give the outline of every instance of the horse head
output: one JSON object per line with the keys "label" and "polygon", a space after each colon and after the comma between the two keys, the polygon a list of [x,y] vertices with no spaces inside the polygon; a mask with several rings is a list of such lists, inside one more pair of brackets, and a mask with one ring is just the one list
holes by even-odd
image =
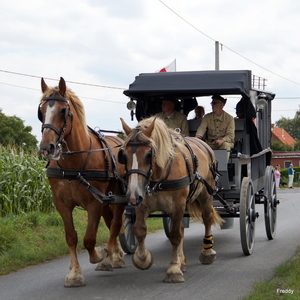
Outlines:
{"label": "horse head", "polygon": [[[42,98],[38,107],[38,117],[42,124],[42,138],[40,144],[40,151],[47,160],[59,160],[61,155],[62,144],[66,135],[70,134],[72,130],[73,113],[70,110],[70,103],[66,96],[67,95],[66,90],[67,90],[65,81],[61,76],[58,87],[49,88],[42,77],[41,82],[41,86],[43,94]],[[71,122],[67,121],[71,120]]]}
{"label": "horse head", "polygon": [[118,157],[119,162],[125,164],[126,172],[128,183],[127,193],[126,195],[129,202],[133,205],[141,205],[145,197],[150,177],[153,171],[153,161],[156,154],[151,142],[151,137],[155,123],[155,118],[149,126],[145,128],[138,126],[132,130],[121,117],[122,126],[127,136],[127,138],[122,148],[120,149]]}

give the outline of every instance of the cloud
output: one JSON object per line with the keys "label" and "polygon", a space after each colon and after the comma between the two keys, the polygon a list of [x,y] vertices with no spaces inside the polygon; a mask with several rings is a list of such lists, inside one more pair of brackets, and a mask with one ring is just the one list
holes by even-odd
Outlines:
{"label": "cloud", "polygon": [[[134,126],[126,106],[128,100],[121,89],[112,89],[72,84],[68,81],[74,81],[114,87],[127,88],[139,73],[152,72],[167,65],[176,58],[178,71],[215,69],[215,39],[225,45],[220,52],[220,69],[250,69],[254,74],[267,79],[267,89],[275,92],[278,98],[273,101],[272,121],[276,121],[282,116],[293,118],[298,107],[300,96],[298,57],[300,43],[297,38],[299,25],[298,13],[300,8],[300,3],[291,0],[283,1],[238,1],[230,0],[226,1],[168,0],[163,1],[145,0],[108,1],[100,0],[56,0],[50,1],[32,0],[29,7],[27,2],[16,0],[2,3],[0,43],[0,70],[4,70],[54,79],[46,81],[50,85],[56,85],[60,77],[64,77],[67,83],[84,103],[89,125],[108,129],[117,130],[121,128],[119,117],[123,117],[128,124]],[[33,127],[33,133],[40,139],[40,124],[36,116],[37,108],[40,96],[40,78],[23,76],[0,72],[1,106],[4,113],[18,116],[24,120],[25,124]],[[166,7],[163,2],[180,15],[178,16]],[[249,59],[243,59],[239,54]],[[205,109],[210,109],[208,104]]]}

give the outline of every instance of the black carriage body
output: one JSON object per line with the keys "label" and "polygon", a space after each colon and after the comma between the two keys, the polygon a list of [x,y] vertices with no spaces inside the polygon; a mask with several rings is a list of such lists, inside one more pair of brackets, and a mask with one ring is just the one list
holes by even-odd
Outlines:
{"label": "black carriage body", "polygon": [[[265,168],[270,165],[271,157],[271,101],[276,96],[272,92],[256,89],[252,87],[252,75],[250,70],[218,70],[212,71],[167,72],[161,73],[143,73],[137,76],[134,82],[123,93],[136,103],[135,116],[138,121],[143,118],[151,116],[160,111],[161,101],[165,96],[173,96],[177,99],[178,109],[187,115],[190,111],[194,109],[201,97],[210,96],[214,94],[236,98],[236,103],[243,99],[242,105],[245,114],[243,118],[235,118],[235,138],[236,146],[228,162],[226,156],[226,150],[214,150],[219,163],[219,170],[222,174],[221,181],[223,188],[221,192],[222,197],[236,199],[240,198],[240,188],[243,177],[250,177],[253,182],[255,192],[264,188],[265,182]],[[202,120],[188,120],[190,135],[194,136]],[[258,103],[264,99],[265,107],[262,109],[258,108]],[[207,106],[211,100],[207,98],[206,102]]]}

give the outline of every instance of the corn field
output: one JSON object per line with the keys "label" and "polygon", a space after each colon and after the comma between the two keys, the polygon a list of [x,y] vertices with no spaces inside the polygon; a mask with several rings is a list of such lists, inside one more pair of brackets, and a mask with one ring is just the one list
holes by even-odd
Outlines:
{"label": "corn field", "polygon": [[52,200],[52,196],[49,184],[45,174],[45,161],[38,157],[37,153],[30,154],[26,153],[22,150],[12,147],[4,147],[0,145],[0,217],[6,216],[12,214],[21,214],[34,211],[37,212],[44,212],[46,213],[54,210],[54,206]]}

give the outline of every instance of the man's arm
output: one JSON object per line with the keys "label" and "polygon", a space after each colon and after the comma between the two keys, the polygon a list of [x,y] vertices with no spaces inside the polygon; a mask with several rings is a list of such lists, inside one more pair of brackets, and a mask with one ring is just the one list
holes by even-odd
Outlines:
{"label": "man's arm", "polygon": [[204,117],[202,120],[201,124],[200,125],[197,130],[195,137],[202,139],[207,130],[207,118]]}
{"label": "man's arm", "polygon": [[223,136],[223,140],[230,143],[234,143],[235,133],[235,127],[234,118],[231,116],[230,115],[228,125],[226,129],[226,133],[224,137]]}

